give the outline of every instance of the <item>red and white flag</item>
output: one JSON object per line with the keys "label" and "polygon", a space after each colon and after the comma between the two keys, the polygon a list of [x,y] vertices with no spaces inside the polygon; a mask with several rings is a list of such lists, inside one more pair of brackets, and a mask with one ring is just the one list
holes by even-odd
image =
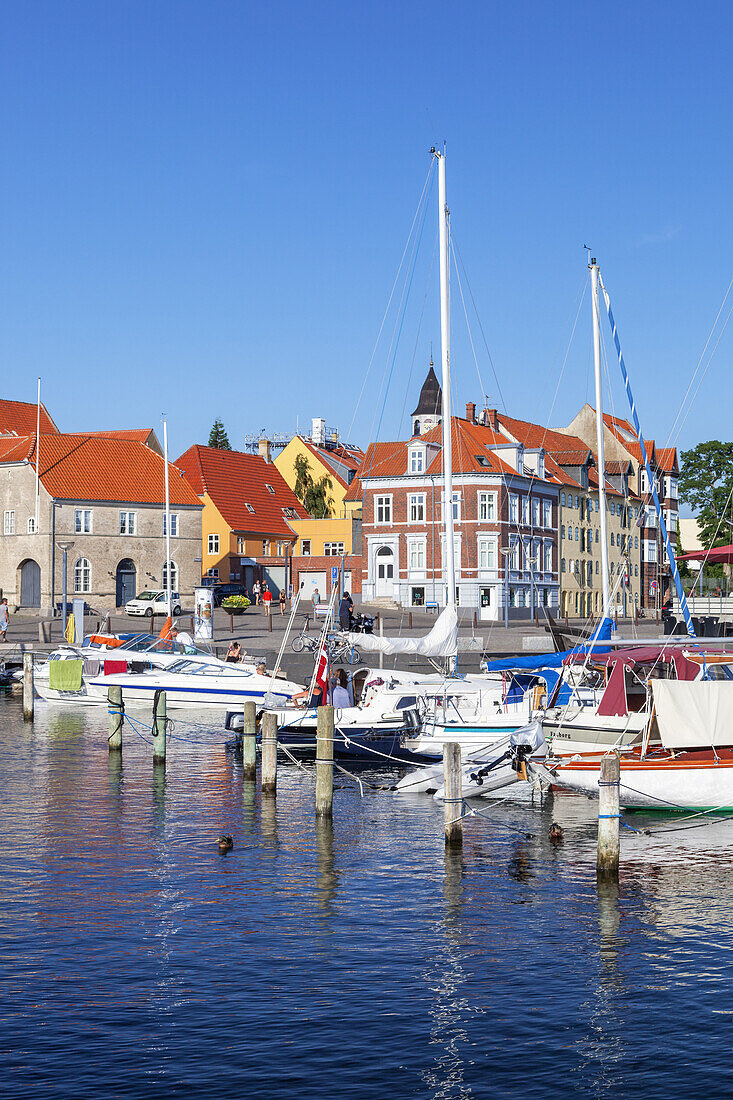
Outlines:
{"label": "red and white flag", "polygon": [[314,689],[320,687],[322,692],[321,700],[321,704],[324,705],[328,702],[328,659],[324,638],[319,654],[314,683]]}

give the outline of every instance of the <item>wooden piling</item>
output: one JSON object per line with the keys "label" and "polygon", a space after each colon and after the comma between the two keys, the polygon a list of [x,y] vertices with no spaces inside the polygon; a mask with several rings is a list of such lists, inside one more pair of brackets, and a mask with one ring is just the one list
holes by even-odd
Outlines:
{"label": "wooden piling", "polygon": [[262,737],[261,742],[261,788],[263,792],[275,793],[277,784],[277,714],[268,711],[263,716],[261,722]]}
{"label": "wooden piling", "polygon": [[34,716],[34,684],[33,655],[30,653],[23,653],[23,716],[25,720],[32,720]]}
{"label": "wooden piling", "polygon": [[333,791],[334,721],[334,708],[330,705],[319,706],[317,713],[316,787],[316,817],[328,818],[332,817]]}
{"label": "wooden piling", "polygon": [[153,732],[153,764],[165,764],[166,754],[166,733],[167,719],[166,715],[167,705],[165,690],[157,694],[157,707],[154,703]]}
{"label": "wooden piling", "polygon": [[456,743],[445,743],[443,747],[444,773],[444,816],[445,838],[446,844],[462,844],[462,774],[460,745]]}
{"label": "wooden piling", "polygon": [[620,814],[619,810],[620,762],[619,754],[614,752],[603,757],[601,761],[599,785],[597,858],[597,875],[601,878],[617,878],[619,869],[619,826]]}
{"label": "wooden piling", "polygon": [[254,700],[247,700],[244,704],[244,719],[242,735],[243,767],[243,775],[245,779],[256,779],[256,704]]}
{"label": "wooden piling", "polygon": [[121,686],[110,685],[108,689],[108,727],[109,731],[108,746],[110,752],[122,752],[122,731],[124,710]]}

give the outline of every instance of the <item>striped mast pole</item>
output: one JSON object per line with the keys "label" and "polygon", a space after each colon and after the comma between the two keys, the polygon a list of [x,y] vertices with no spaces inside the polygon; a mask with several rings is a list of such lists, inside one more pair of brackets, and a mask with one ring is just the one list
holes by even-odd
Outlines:
{"label": "striped mast pole", "polygon": [[641,449],[641,453],[657,516],[681,609],[689,636],[696,641],[696,634],[679,573],[673,548],[668,533],[658,495],[655,478],[653,476],[649,460],[645,441],[642,433],[628,374],[622,352],[617,328],[611,307],[610,298],[601,278],[600,283],[616,350],[619,364],[628,401],[632,420]]}

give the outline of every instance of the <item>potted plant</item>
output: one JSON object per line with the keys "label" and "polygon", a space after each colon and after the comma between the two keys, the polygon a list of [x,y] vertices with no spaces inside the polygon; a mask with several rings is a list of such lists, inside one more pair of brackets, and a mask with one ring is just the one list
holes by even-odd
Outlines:
{"label": "potted plant", "polygon": [[222,602],[221,607],[227,612],[231,614],[241,614],[245,612],[250,605],[251,601],[245,596],[239,594],[234,596],[226,597]]}

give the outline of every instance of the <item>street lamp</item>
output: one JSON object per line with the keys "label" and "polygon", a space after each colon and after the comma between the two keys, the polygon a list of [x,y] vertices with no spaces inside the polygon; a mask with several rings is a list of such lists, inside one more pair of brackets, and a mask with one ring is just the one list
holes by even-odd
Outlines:
{"label": "street lamp", "polygon": [[57,542],[57,546],[61,549],[63,554],[62,565],[62,632],[65,637],[67,624],[67,555],[69,550],[73,549],[75,544],[72,540],[65,542]]}
{"label": "street lamp", "polygon": [[500,548],[500,552],[504,557],[504,623],[505,629],[508,629],[509,623],[509,557],[513,552],[514,547],[507,547],[505,548]]}

